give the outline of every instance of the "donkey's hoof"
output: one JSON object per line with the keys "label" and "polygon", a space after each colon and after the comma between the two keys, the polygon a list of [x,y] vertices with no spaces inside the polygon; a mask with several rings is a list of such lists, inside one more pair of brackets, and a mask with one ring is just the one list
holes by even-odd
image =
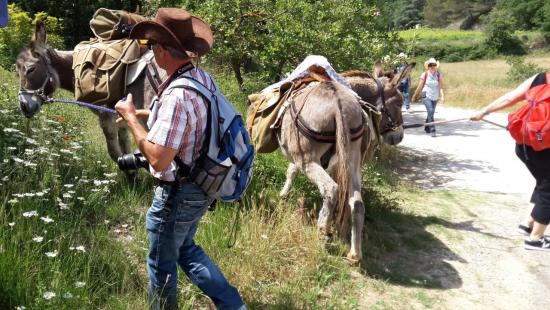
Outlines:
{"label": "donkey's hoof", "polygon": [[350,254],[347,255],[346,260],[350,265],[355,266],[360,264],[361,258],[359,256],[350,253]]}

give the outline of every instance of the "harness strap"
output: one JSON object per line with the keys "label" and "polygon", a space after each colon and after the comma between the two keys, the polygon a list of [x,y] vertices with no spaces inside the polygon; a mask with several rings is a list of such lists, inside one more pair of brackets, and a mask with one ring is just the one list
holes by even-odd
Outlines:
{"label": "harness strap", "polygon": [[[318,132],[308,126],[304,119],[299,115],[305,103],[298,110],[296,106],[295,101],[292,101],[290,110],[292,118],[294,119],[298,130],[308,138],[315,141],[323,143],[336,143],[336,131],[324,132]],[[351,136],[351,140],[354,141],[362,137],[364,130],[364,121],[363,119],[360,126],[356,128],[350,130]]]}

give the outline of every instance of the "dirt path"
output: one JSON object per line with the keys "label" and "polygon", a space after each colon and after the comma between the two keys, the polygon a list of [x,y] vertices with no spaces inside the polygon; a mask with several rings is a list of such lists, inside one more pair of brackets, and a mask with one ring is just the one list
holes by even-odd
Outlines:
{"label": "dirt path", "polygon": [[[465,121],[438,126],[436,138],[426,135],[422,128],[407,129],[404,140],[399,146],[404,158],[398,173],[404,178],[421,188],[428,190],[446,189],[482,192],[481,196],[486,198],[467,205],[457,206],[455,210],[450,210],[453,224],[469,223],[469,229],[459,230],[462,237],[457,240],[434,232],[435,237],[460,259],[446,261],[455,271],[460,283],[446,284],[444,274],[439,277],[444,289],[434,294],[441,298],[442,304],[432,307],[450,309],[523,309],[533,306],[548,307],[544,297],[550,295],[550,253],[524,250],[522,246],[523,236],[516,233],[516,226],[525,214],[529,198],[534,182],[532,178],[515,154],[513,141],[505,130],[483,122],[469,122]],[[467,117],[471,111],[438,106],[435,120],[445,120]],[[418,123],[424,120],[425,110],[422,106],[414,105],[413,113],[404,115],[405,123]],[[491,114],[487,119],[506,125],[506,114]]]}

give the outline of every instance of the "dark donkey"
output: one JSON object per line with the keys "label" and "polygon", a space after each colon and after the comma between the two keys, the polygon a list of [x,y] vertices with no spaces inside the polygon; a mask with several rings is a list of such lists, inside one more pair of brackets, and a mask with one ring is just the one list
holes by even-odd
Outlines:
{"label": "dark donkey", "polygon": [[[29,118],[39,112],[47,97],[51,96],[57,88],[61,88],[74,93],[74,73],[72,69],[73,61],[73,51],[62,51],[56,50],[46,45],[46,31],[43,23],[38,21],[30,46],[23,49],[18,56],[16,63],[16,68],[20,81],[20,94],[32,95],[26,100],[20,100],[20,107],[23,114]],[[98,116],[101,127],[106,140],[108,153],[113,160],[124,154],[132,152],[127,126],[123,123],[119,124],[114,123],[118,115],[110,113],[94,111]],[[156,94],[155,90],[143,71],[138,78],[126,88],[126,93],[132,93],[137,109],[148,108],[152,99]],[[159,68],[159,73],[163,79],[167,76],[163,70]],[[116,101],[106,104],[111,108],[115,105]]]}

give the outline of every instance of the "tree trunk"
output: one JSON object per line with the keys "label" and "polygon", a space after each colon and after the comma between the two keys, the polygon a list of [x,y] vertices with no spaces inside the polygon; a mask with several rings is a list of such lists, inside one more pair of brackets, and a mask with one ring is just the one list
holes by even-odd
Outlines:
{"label": "tree trunk", "polygon": [[234,75],[238,83],[240,91],[244,91],[243,84],[243,80],[241,72],[242,63],[238,60],[238,59],[235,58],[231,59],[231,66],[234,73]]}

